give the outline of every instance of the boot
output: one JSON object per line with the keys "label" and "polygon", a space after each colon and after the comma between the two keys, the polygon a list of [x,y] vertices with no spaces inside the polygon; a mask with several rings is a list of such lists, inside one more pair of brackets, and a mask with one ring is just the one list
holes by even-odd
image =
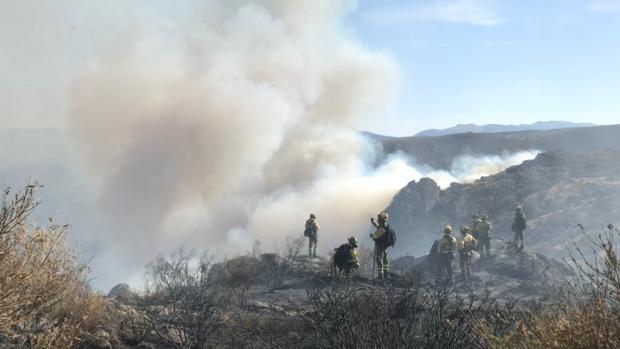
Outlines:
{"label": "boot", "polygon": [[378,272],[376,279],[382,281],[384,280],[384,274],[381,270],[380,272]]}

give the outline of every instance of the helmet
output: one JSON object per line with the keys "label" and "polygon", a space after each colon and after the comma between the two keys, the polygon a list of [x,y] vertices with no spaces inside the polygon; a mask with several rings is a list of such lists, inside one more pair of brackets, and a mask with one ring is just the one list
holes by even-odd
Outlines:
{"label": "helmet", "polygon": [[522,207],[521,205],[517,205],[516,208],[516,212],[522,212]]}
{"label": "helmet", "polygon": [[317,217],[312,213],[310,215],[310,219],[311,218],[313,219]]}
{"label": "helmet", "polygon": [[443,230],[444,234],[451,234],[452,230],[453,230],[451,226],[450,225],[446,225]]}
{"label": "helmet", "polygon": [[389,216],[387,212],[382,212],[378,215],[378,219],[381,220],[387,221],[389,217]]}
{"label": "helmet", "polygon": [[359,247],[358,246],[358,242],[356,238],[355,237],[351,237],[348,239],[348,243],[355,248]]}
{"label": "helmet", "polygon": [[462,226],[460,229],[461,233],[464,234],[468,233],[470,231],[470,227],[468,226]]}
{"label": "helmet", "polygon": [[488,215],[486,214],[482,214],[481,217],[482,220],[487,220],[488,219]]}

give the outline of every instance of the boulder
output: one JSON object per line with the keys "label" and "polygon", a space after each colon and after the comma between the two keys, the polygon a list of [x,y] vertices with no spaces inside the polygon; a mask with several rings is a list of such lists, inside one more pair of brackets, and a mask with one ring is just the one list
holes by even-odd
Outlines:
{"label": "boulder", "polygon": [[410,273],[416,271],[417,268],[416,263],[416,258],[413,256],[404,256],[395,259],[390,262],[390,269],[392,272],[403,273]]}
{"label": "boulder", "polygon": [[135,303],[137,298],[137,294],[132,291],[129,285],[122,283],[113,287],[110,291],[107,296],[108,298],[117,300],[126,303]]}
{"label": "boulder", "polygon": [[229,260],[222,263],[218,263],[211,266],[208,277],[209,282],[216,284],[231,286],[250,285],[255,283],[261,271],[261,261],[254,257],[250,256],[241,256]]}

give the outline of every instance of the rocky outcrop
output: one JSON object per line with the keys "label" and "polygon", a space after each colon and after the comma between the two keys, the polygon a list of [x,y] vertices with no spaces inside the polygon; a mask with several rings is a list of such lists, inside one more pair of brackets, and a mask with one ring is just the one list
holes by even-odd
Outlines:
{"label": "rocky outcrop", "polygon": [[137,300],[137,295],[131,289],[129,285],[122,283],[117,285],[111,289],[107,296],[108,298],[113,299],[120,301],[124,303],[133,303]]}
{"label": "rocky outcrop", "polygon": [[[505,243],[501,242],[495,246],[492,255],[487,258],[479,258],[478,254],[474,252],[474,256],[472,260],[472,278],[467,281],[461,280],[457,257],[454,261],[453,268],[456,289],[466,293],[473,289],[486,289],[499,299],[506,300],[516,298],[530,300],[540,299],[549,293],[553,288],[564,284],[576,275],[574,270],[562,262],[539,253],[527,251],[521,251],[514,249],[511,243]],[[413,260],[409,257],[401,257],[392,262],[400,267],[391,269],[399,275],[405,272],[415,272],[427,282],[434,283],[437,276],[437,262],[432,255],[424,255]],[[400,266],[406,265],[407,269]]]}
{"label": "rocky outcrop", "polygon": [[591,232],[599,232],[601,225],[615,224],[620,215],[620,153],[609,150],[580,155],[557,152],[542,153],[534,159],[495,175],[482,178],[471,184],[454,184],[435,195],[435,187],[430,179],[421,180],[417,183],[413,182],[399,192],[387,209],[398,235],[397,253],[418,255],[425,254],[435,239],[441,236],[442,225],[449,223],[456,227],[470,224],[472,213],[487,213],[493,225],[493,236],[509,241],[513,238],[511,230],[514,208],[518,204],[523,205],[528,221],[528,228],[525,233],[526,245],[529,249],[558,257],[566,253],[566,244],[586,242],[578,222]]}

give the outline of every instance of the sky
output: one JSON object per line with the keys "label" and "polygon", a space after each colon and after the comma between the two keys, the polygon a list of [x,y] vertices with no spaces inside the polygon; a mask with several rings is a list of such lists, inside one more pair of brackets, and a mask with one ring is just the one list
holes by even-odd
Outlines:
{"label": "sky", "polygon": [[[406,136],[428,128],[445,128],[461,123],[485,124],[490,123],[518,124],[546,120],[560,120],[609,124],[620,122],[620,68],[620,0],[424,0],[416,1],[394,0],[359,0],[355,10],[343,20],[343,29],[370,49],[384,52],[395,61],[399,71],[399,87],[390,103],[380,110],[369,114],[353,127],[383,134]],[[35,1],[0,0],[0,103],[3,107],[0,117],[0,128],[50,127],[67,128],[72,82],[80,67],[86,64],[99,46],[112,42],[132,29],[135,18],[156,18],[171,25],[178,25],[187,13],[199,10],[173,1],[122,0],[89,2],[89,6],[77,6],[77,0]]]}

